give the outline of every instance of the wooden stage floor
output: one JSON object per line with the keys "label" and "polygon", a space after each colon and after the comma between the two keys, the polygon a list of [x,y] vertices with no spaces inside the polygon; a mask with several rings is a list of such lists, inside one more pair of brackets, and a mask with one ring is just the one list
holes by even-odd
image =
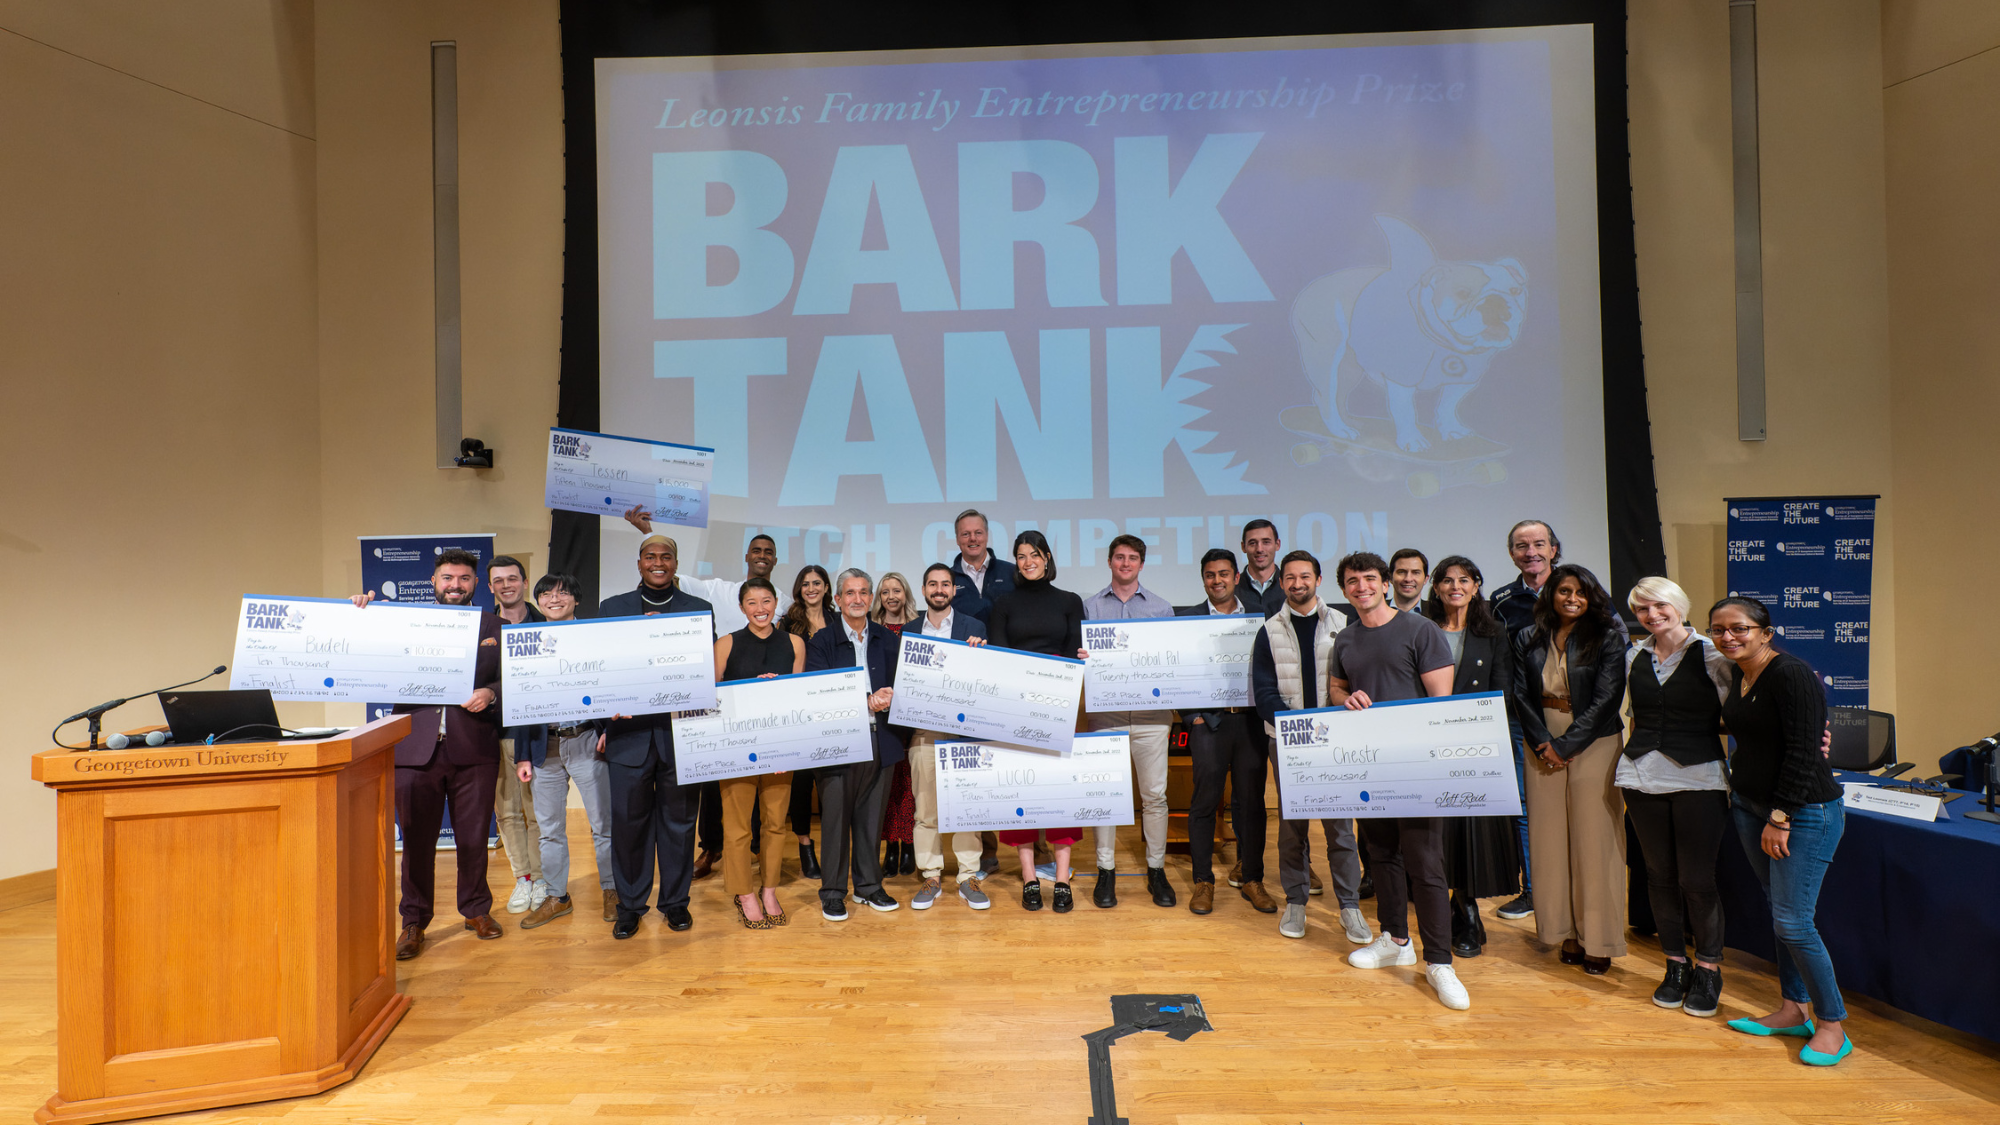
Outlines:
{"label": "wooden stage floor", "polygon": [[[1729,965],[1722,1013],[1703,1021],[1651,1005],[1661,958],[1639,938],[1606,978],[1590,978],[1534,945],[1531,925],[1489,919],[1487,955],[1458,965],[1474,1004],[1463,1014],[1442,1009],[1416,969],[1350,969],[1331,898],[1313,900],[1307,939],[1288,941],[1223,883],[1216,912],[1204,918],[1151,905],[1140,878],[1123,878],[1117,910],[1091,907],[1086,884],[1071,915],[1021,911],[1018,875],[994,877],[995,909],[977,914],[950,896],[929,912],[853,910],[844,925],[823,921],[791,858],[782,892],[793,924],[767,933],[741,929],[717,875],[695,885],[693,930],[675,935],[650,913],[636,938],[616,943],[587,893],[573,916],[525,933],[501,911],[506,938],[485,944],[440,919],[430,948],[401,972],[414,1007],[357,1081],[319,1096],[159,1120],[414,1123],[720,1122],[1082,1123],[1090,1111],[1083,1033],[1107,1026],[1112,993],[1197,992],[1217,1029],[1180,1044],[1150,1033],[1112,1047],[1120,1111],[1138,1125],[1291,1125],[1298,1122],[1779,1123],[2000,1122],[2000,1047],[1862,1001],[1851,1002],[1856,1054],[1831,1071],[1798,1065],[1794,1040],[1758,1040],[1726,1031],[1722,1021],[1771,1007],[1777,990],[1768,966]],[[0,911],[0,1120],[25,1121],[54,1089],[53,902]],[[586,840],[579,842],[576,887],[595,888]],[[1168,871],[1186,902],[1188,860],[1170,855]],[[497,852],[491,870],[503,900],[508,866]],[[902,876],[890,888],[906,904],[917,882]],[[440,856],[439,888],[451,886],[450,854]]]}

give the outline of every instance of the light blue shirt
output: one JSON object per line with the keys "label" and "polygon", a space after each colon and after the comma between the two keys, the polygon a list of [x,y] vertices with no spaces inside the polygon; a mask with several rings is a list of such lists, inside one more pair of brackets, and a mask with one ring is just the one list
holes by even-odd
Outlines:
{"label": "light blue shirt", "polygon": [[1085,617],[1093,620],[1161,618],[1174,616],[1174,608],[1170,603],[1147,590],[1141,585],[1135,584],[1134,594],[1128,599],[1120,599],[1109,585],[1094,595],[1084,600]]}

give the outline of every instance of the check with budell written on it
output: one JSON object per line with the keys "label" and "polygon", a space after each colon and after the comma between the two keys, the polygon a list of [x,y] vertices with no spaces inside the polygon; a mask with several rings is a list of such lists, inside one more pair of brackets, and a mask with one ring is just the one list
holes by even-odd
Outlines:
{"label": "check with budell written on it", "polygon": [[1265,618],[1253,615],[1196,615],[1146,619],[1086,620],[1082,626],[1084,645],[1090,654],[1085,671],[1085,710],[1091,712],[1178,708],[1214,708],[1251,705],[1249,664],[1252,647]]}
{"label": "check with budell written on it", "polygon": [[653,523],[705,528],[708,524],[709,489],[713,468],[714,449],[584,431],[550,428],[545,494],[547,508],[618,517],[635,506],[645,509]]}
{"label": "check with budell written on it", "polygon": [[888,722],[954,737],[1067,753],[1073,737],[1084,672],[1082,661],[986,645],[977,646],[907,630],[901,636],[900,656]]}
{"label": "check with budell written on it", "polygon": [[358,609],[349,599],[243,596],[229,681],[232,689],[267,689],[275,700],[365,703],[387,701],[422,704],[462,704],[472,697],[481,615],[477,608],[380,602]]}
{"label": "check with budell written on it", "polygon": [[1286,819],[1520,815],[1520,810],[1503,695],[1492,692],[1373,704],[1362,710],[1335,708],[1280,712],[1275,716],[1277,769],[1282,815]]}
{"label": "check with budell written on it", "polygon": [[867,670],[851,667],[722,683],[717,689],[718,703],[713,710],[677,714],[673,720],[677,779],[682,786],[713,780],[871,761],[874,750],[868,701],[869,685]]}
{"label": "check with budell written on it", "polygon": [[1120,730],[1077,734],[1068,756],[1003,747],[981,742],[940,742],[936,744],[939,831],[948,832],[1129,825],[1135,823],[1128,733]]}
{"label": "check with budell written on it", "polygon": [[712,614],[697,612],[502,626],[502,722],[508,726],[544,723],[570,723],[584,720],[711,708],[716,705]]}

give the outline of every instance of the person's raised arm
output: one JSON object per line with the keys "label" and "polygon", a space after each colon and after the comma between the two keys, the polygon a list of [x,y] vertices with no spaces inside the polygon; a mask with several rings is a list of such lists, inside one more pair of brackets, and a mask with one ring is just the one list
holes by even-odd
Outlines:
{"label": "person's raised arm", "polygon": [[636,504],[631,508],[625,511],[623,515],[627,522],[644,534],[652,534],[653,525],[646,507],[642,504]]}

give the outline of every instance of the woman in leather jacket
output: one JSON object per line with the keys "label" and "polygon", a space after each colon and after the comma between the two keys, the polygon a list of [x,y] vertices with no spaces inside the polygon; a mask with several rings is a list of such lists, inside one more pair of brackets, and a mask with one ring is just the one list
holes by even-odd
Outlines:
{"label": "woman in leather jacket", "polygon": [[1566,563],[1555,568],[1536,603],[1533,627],[1516,637],[1515,713],[1533,757],[1526,764],[1527,809],[1538,936],[1545,944],[1560,944],[1560,959],[1597,976],[1608,971],[1611,958],[1625,954],[1626,871],[1623,798],[1614,783],[1622,736],[1621,707],[1626,688],[1626,631],[1601,583],[1584,567]]}

